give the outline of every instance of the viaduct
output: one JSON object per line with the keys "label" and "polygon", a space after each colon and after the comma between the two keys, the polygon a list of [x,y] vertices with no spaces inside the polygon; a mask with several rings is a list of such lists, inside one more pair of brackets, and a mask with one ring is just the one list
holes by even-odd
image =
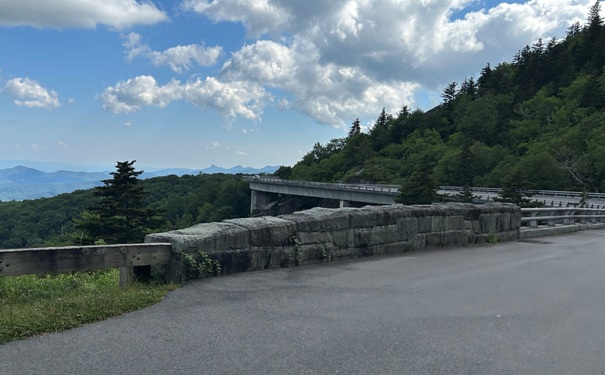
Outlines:
{"label": "viaduct", "polygon": [[[394,203],[399,191],[398,185],[325,183],[319,182],[292,180],[286,180],[275,178],[254,176],[245,178],[250,182],[251,196],[251,213],[262,209],[271,202],[274,194],[278,194],[338,200],[341,208],[350,206],[351,201],[375,205],[389,205]],[[582,198],[583,193],[579,192],[537,190],[531,192],[533,200],[542,201],[545,205],[556,206],[561,206],[577,205]],[[487,201],[491,200],[498,195],[500,188],[484,188],[478,187],[473,189],[473,194],[480,200]],[[600,208],[605,206],[605,194],[588,193],[586,202],[593,208]],[[438,194],[457,194],[462,187],[448,186],[440,186]]]}

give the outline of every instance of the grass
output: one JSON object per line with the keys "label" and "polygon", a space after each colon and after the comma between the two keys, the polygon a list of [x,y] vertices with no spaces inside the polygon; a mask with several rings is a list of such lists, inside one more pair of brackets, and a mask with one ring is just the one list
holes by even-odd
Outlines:
{"label": "grass", "polygon": [[127,288],[120,288],[118,284],[118,269],[41,276],[30,275],[14,277],[0,277],[0,344],[37,335],[60,331],[98,321],[149,306],[160,301],[170,291],[175,289],[179,286],[174,284],[164,285],[135,283]]}

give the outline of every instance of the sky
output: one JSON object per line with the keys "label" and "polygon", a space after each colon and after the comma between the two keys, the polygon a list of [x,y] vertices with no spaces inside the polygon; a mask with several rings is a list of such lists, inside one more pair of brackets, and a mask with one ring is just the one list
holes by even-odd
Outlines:
{"label": "sky", "polygon": [[369,128],[383,109],[394,115],[404,106],[427,110],[440,103],[444,86],[471,77],[477,78],[483,66],[512,61],[515,52],[539,39],[564,38],[571,23],[583,23],[594,0],[538,0],[524,1],[462,0],[69,0],[54,1],[26,0],[0,0],[0,160],[23,160],[67,163],[79,166],[115,165],[116,161],[137,160],[137,165],[164,168],[203,168],[213,164],[224,167],[296,164],[316,143],[346,136],[351,123],[357,118]]}

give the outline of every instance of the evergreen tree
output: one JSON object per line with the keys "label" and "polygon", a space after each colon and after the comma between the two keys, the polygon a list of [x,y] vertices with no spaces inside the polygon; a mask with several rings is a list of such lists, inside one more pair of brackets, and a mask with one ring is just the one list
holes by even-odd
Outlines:
{"label": "evergreen tree", "polygon": [[112,244],[123,243],[138,243],[143,241],[146,234],[160,226],[160,222],[155,211],[144,206],[144,200],[147,192],[140,186],[138,177],[144,171],[135,171],[133,165],[136,161],[127,161],[123,162],[117,162],[116,171],[111,173],[112,179],[102,180],[104,186],[95,188],[94,196],[101,198],[99,203],[82,214],[81,218],[76,221],[76,228],[85,232],[80,240],[81,244],[104,243]]}
{"label": "evergreen tree", "polygon": [[542,203],[536,201],[532,201],[531,198],[533,194],[528,190],[527,185],[529,184],[527,181],[527,177],[522,174],[514,173],[505,178],[502,182],[502,187],[500,192],[493,201],[505,203],[512,203],[517,205],[520,207],[538,207],[542,206]]}
{"label": "evergreen tree", "polygon": [[353,122],[349,132],[348,137],[353,137],[361,133],[361,127],[359,118],[355,118],[357,119]]}
{"label": "evergreen tree", "polygon": [[465,184],[460,192],[454,196],[460,201],[466,203],[472,203],[474,199],[478,198],[478,197],[474,195],[472,189],[469,184]]}
{"label": "evergreen tree", "polygon": [[458,93],[457,87],[458,83],[456,82],[452,82],[445,88],[441,96],[442,96],[443,100],[443,106],[447,109],[451,109],[452,105],[452,104]]}
{"label": "evergreen tree", "polygon": [[397,202],[407,205],[418,204],[431,204],[436,201],[438,187],[432,175],[432,167],[428,155],[424,155],[421,160],[421,162],[415,165],[408,178],[406,178],[400,188],[399,195],[396,199]]}

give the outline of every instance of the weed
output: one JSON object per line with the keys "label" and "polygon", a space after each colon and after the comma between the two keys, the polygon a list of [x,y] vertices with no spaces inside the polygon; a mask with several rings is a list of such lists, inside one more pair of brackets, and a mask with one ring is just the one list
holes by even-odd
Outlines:
{"label": "weed", "polygon": [[500,242],[500,238],[494,234],[489,234],[487,237],[487,243],[492,244],[496,244]]}
{"label": "weed", "polygon": [[197,259],[193,256],[186,253],[182,253],[181,255],[186,266],[186,279],[195,279],[203,277],[212,276],[216,276],[220,275],[221,271],[221,267],[219,261],[214,259],[211,259],[206,252],[199,250],[197,253]]}

